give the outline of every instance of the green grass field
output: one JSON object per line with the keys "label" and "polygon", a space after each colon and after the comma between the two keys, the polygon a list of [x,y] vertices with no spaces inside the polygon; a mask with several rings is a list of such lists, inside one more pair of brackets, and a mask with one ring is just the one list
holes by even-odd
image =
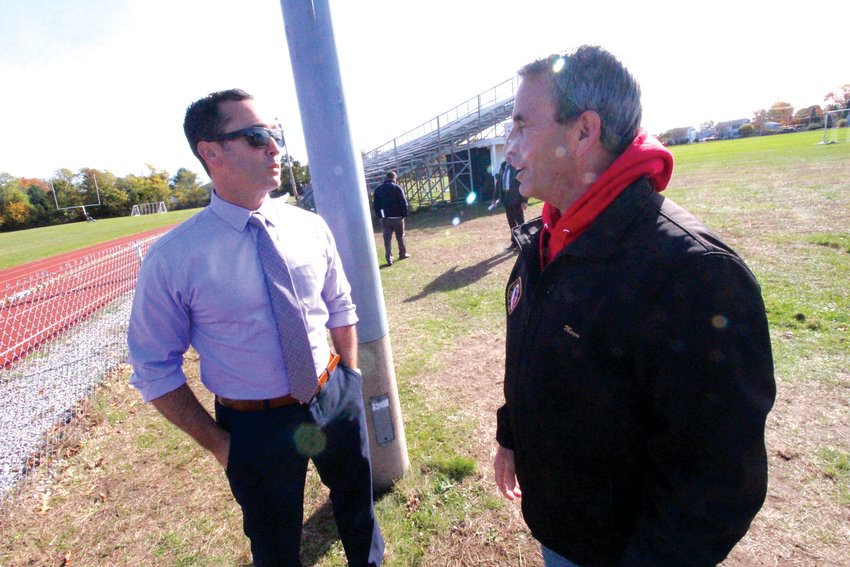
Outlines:
{"label": "green grass field", "polygon": [[[848,397],[850,382],[850,143],[820,146],[821,132],[812,132],[671,147],[677,161],[672,182],[664,194],[694,212],[740,253],[760,281],[769,316],[779,396],[766,428],[771,482],[766,503],[746,536],[723,565],[792,565],[808,567],[845,564],[850,552],[850,453]],[[407,239],[412,258],[380,270],[410,460],[410,472],[377,503],[377,514],[388,543],[387,566],[456,565],[540,566],[539,549],[524,527],[515,507],[497,496],[490,473],[495,411],[500,404],[504,349],[504,288],[514,257],[503,252],[507,234],[504,215],[481,204],[423,212],[409,218]],[[86,417],[88,428],[51,469],[23,490],[6,519],[0,514],[0,565],[78,564],[83,565],[244,565],[251,562],[238,508],[230,498],[226,480],[213,458],[142,402],[128,384],[126,368],[98,392]],[[327,492],[311,472],[305,506],[304,565],[335,567],[346,564],[327,509]],[[197,386],[198,360],[193,355],[184,366]],[[48,238],[31,230],[29,240]],[[0,234],[0,248],[5,254],[6,236]],[[539,214],[540,204],[532,205],[528,214]],[[383,258],[379,234],[376,253]]]}
{"label": "green grass field", "polygon": [[127,236],[182,222],[199,210],[195,209],[131,217],[122,217],[100,220],[93,223],[79,222],[40,228],[12,232],[0,233],[0,269],[7,268]]}

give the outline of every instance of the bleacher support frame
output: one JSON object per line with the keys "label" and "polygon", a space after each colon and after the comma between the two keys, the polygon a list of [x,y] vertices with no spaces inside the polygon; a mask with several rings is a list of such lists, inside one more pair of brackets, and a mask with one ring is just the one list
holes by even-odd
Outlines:
{"label": "bleacher support frame", "polygon": [[474,180],[471,152],[472,148],[487,147],[503,140],[505,136],[505,125],[511,115],[519,78],[514,77],[493,87],[423,124],[364,154],[363,160],[366,183],[370,193],[382,182],[387,171],[395,170],[412,208],[431,207],[463,201],[471,191],[481,192]]}

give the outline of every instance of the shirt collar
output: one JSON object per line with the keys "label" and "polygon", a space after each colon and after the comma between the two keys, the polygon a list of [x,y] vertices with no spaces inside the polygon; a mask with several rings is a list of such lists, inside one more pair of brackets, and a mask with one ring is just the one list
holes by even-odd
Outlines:
{"label": "shirt collar", "polygon": [[274,226],[271,213],[272,203],[271,205],[272,198],[266,198],[257,211],[252,211],[226,201],[218,196],[214,189],[211,198],[210,207],[215,214],[234,229],[241,232],[245,230],[246,225],[254,212],[259,212],[266,220],[267,224]]}

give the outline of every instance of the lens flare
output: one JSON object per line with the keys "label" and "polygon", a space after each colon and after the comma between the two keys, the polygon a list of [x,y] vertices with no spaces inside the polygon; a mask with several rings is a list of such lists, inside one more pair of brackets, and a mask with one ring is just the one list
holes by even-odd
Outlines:
{"label": "lens flare", "polygon": [[461,222],[461,221],[460,217],[456,216],[452,219],[452,221],[451,222],[453,226],[458,226]]}
{"label": "lens flare", "polygon": [[562,57],[560,57],[554,62],[552,70],[555,74],[559,73],[562,70],[565,64],[565,59]]}
{"label": "lens flare", "polygon": [[466,203],[469,205],[473,204],[476,200],[477,199],[477,195],[475,192],[471,192],[467,195],[466,199]]}
{"label": "lens flare", "polygon": [[308,457],[312,457],[319,454],[325,449],[327,442],[325,434],[315,424],[304,424],[297,429],[294,435],[295,444],[298,451],[302,454]]}

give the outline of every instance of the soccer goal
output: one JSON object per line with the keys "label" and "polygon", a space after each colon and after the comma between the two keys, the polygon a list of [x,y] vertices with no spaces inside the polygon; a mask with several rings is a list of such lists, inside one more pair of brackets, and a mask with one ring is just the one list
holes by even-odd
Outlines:
{"label": "soccer goal", "polygon": [[133,205],[130,216],[138,216],[150,214],[155,214],[166,213],[167,209],[164,200],[159,202],[139,204]]}
{"label": "soccer goal", "polygon": [[841,109],[824,112],[824,130],[822,144],[831,144],[850,141],[850,124],[847,123],[850,118],[850,109]]}

